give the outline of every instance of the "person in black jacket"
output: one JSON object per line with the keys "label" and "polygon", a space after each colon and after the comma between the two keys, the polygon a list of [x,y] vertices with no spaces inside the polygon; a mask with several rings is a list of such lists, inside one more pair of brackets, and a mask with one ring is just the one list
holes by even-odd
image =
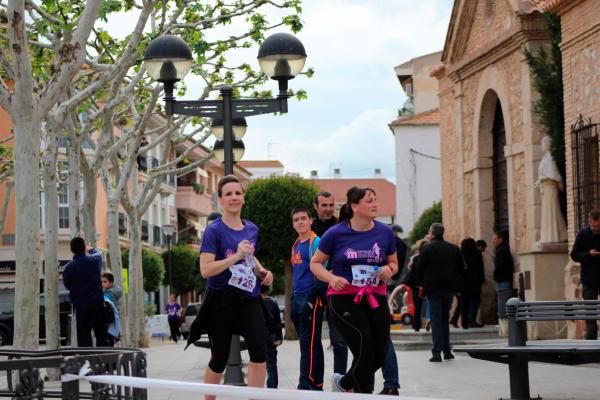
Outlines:
{"label": "person in black jacket", "polygon": [[465,286],[463,291],[462,302],[463,307],[462,316],[462,324],[463,328],[474,327],[481,327],[476,321],[477,314],[481,299],[481,287],[485,281],[483,259],[482,255],[476,244],[475,240],[471,238],[466,238],[461,243],[460,247],[465,266]]}
{"label": "person in black jacket", "polygon": [[266,307],[272,318],[266,319],[268,335],[266,339],[267,388],[278,388],[277,356],[277,347],[282,344],[283,337],[282,334],[282,326],[278,304],[276,300],[266,295],[271,286],[261,286],[261,296],[263,299]]}
{"label": "person in black jacket", "polygon": [[496,287],[497,291],[512,288],[514,267],[514,263],[508,241],[508,232],[504,231],[495,231],[492,241],[495,247],[495,252],[493,278],[496,282]]}
{"label": "person in black jacket", "polygon": [[[582,285],[584,300],[597,300],[600,293],[600,210],[594,210],[589,213],[588,218],[588,225],[577,233],[570,256],[575,261],[581,264],[580,280]],[[586,323],[585,339],[590,340],[595,340],[598,338],[597,331],[597,321],[589,319]]]}
{"label": "person in black jacket", "polygon": [[[313,203],[314,208],[318,217],[313,219],[311,229],[321,238],[328,229],[337,224],[338,221],[334,215],[335,209],[335,200],[333,195],[329,192],[325,191],[321,191],[315,197]],[[331,314],[328,306],[325,311],[325,315],[328,325],[330,341],[333,352],[334,363],[333,368],[334,372],[342,375],[346,374],[348,357],[348,347],[340,333],[336,329],[331,319]],[[329,262],[327,268],[331,269],[333,263]],[[343,219],[343,215],[340,215],[340,219]]]}
{"label": "person in black jacket", "polygon": [[514,263],[509,245],[508,232],[504,231],[495,231],[492,242],[495,247],[494,267],[493,278],[496,282],[497,302],[497,311],[499,318],[499,331],[501,336],[506,336],[507,332],[507,320],[499,317],[505,315],[502,311],[505,306],[506,296],[500,293],[512,288],[513,282]]}
{"label": "person in black jacket", "polygon": [[454,359],[449,342],[449,326],[448,322],[453,293],[461,289],[464,269],[463,260],[459,248],[455,245],[443,239],[444,227],[439,223],[433,223],[429,230],[430,241],[423,249],[420,254],[417,267],[417,285],[422,286],[430,307],[433,347],[430,362],[442,362],[441,353],[444,352],[444,359],[449,360]]}
{"label": "person in black jacket", "polygon": [[75,308],[77,339],[78,347],[92,347],[91,331],[93,328],[96,339],[96,347],[107,346],[107,332],[103,317],[104,298],[101,283],[101,271],[102,255],[94,248],[88,248],[83,238],[75,236],[70,243],[71,250],[74,255],[72,260],[65,267],[63,274],[63,283],[69,291],[71,302]]}

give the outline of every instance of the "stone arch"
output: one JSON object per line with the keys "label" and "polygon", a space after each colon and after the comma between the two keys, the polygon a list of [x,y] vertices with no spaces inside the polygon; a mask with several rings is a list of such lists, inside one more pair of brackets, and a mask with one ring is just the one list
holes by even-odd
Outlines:
{"label": "stone arch", "polygon": [[[495,67],[491,66],[483,70],[479,83],[475,104],[475,112],[472,129],[473,147],[475,151],[475,167],[474,176],[477,211],[476,210],[475,228],[477,237],[491,239],[494,227],[493,174],[492,166],[493,148],[493,137],[492,132],[496,107],[499,102],[503,112],[504,125],[506,133],[506,147],[510,148],[512,141],[512,129],[509,116],[509,95],[508,86],[504,77]],[[509,184],[508,197],[509,233],[512,242],[514,236],[514,217],[513,196]],[[507,180],[511,181],[511,161],[507,159]]]}

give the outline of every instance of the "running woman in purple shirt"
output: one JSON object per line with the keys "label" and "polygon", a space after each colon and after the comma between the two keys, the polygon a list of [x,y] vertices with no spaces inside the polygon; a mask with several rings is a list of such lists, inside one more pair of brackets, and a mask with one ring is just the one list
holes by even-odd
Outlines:
{"label": "running woman in purple shirt", "polygon": [[[228,359],[232,334],[238,334],[243,336],[247,345],[250,359],[248,366],[248,386],[264,387],[266,374],[265,339],[267,335],[264,315],[261,303],[259,285],[270,285],[273,279],[271,272],[263,268],[254,256],[255,249],[258,239],[258,228],[251,222],[240,217],[244,201],[244,188],[235,176],[227,175],[218,182],[218,197],[223,210],[223,216],[209,225],[204,232],[200,255],[200,271],[202,276],[208,279],[208,290],[203,305],[208,321],[208,333],[211,345],[211,358],[204,376],[204,383],[219,384]],[[212,400],[216,397],[206,395],[205,400]]]}
{"label": "running woman in purple shirt", "polygon": [[[329,284],[328,299],[334,325],[343,336],[353,355],[352,365],[345,375],[334,373],[332,379],[332,391],[372,393],[374,385],[374,374],[384,364],[390,332],[390,315],[387,299],[386,282],[398,269],[394,234],[388,226],[375,220],[377,216],[377,201],[375,192],[368,188],[353,187],[347,191],[347,201],[340,211],[340,222],[328,230],[321,239],[318,249],[311,261],[311,270],[317,278]],[[332,271],[327,271],[323,266],[329,258],[333,261]]]}

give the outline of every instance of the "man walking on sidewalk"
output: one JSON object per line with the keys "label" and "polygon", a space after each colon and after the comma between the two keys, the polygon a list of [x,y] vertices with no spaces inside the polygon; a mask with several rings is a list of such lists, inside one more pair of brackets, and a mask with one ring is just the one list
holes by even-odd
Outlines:
{"label": "man walking on sidewalk", "polygon": [[[589,213],[588,218],[588,226],[579,231],[574,242],[571,254],[570,255],[573,260],[581,264],[580,278],[583,289],[583,300],[597,300],[600,293],[600,210],[594,210]],[[590,340],[595,340],[598,338],[597,331],[597,321],[593,320],[586,320],[586,326],[585,339]]]}
{"label": "man walking on sidewalk", "polygon": [[430,241],[423,249],[420,255],[417,267],[417,281],[423,288],[430,307],[433,347],[430,362],[442,362],[441,354],[443,351],[445,360],[450,360],[454,358],[449,341],[449,312],[454,292],[462,286],[462,274],[464,270],[463,261],[459,248],[455,245],[443,239],[444,227],[439,223],[433,223],[429,231]]}

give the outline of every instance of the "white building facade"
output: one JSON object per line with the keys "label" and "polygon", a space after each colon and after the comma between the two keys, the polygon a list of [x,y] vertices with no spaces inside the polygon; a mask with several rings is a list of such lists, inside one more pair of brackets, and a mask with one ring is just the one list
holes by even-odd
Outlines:
{"label": "white building facade", "polygon": [[399,117],[388,125],[394,136],[395,145],[396,183],[396,221],[404,230],[405,234],[409,233],[422,212],[441,199],[440,140],[437,79],[430,76],[431,71],[440,64],[441,51],[413,59],[396,67],[395,72],[408,98],[399,111]]}

